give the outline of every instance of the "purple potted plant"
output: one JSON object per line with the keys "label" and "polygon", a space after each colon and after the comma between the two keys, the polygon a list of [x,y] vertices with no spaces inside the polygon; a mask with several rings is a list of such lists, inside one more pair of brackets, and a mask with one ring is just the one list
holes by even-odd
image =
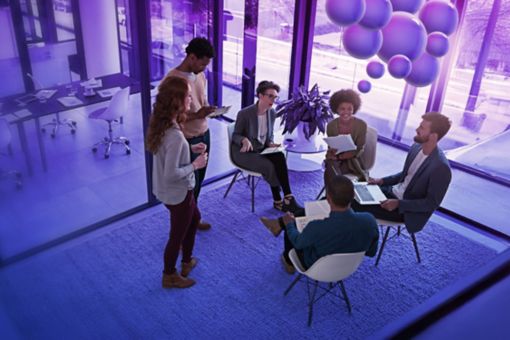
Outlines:
{"label": "purple potted plant", "polygon": [[302,85],[293,93],[292,98],[279,103],[276,108],[276,116],[281,118],[281,125],[284,125],[283,133],[291,133],[301,124],[305,138],[309,141],[311,136],[315,133],[317,129],[324,134],[327,123],[334,118],[328,106],[328,95],[330,91],[320,92],[316,83],[308,92]]}

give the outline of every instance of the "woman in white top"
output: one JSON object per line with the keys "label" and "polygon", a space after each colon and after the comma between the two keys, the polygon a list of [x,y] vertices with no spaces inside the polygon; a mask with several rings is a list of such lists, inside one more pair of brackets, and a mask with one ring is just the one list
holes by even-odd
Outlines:
{"label": "woman in white top", "polygon": [[[187,277],[197,261],[192,255],[197,227],[201,217],[193,195],[195,183],[194,171],[205,167],[207,163],[207,156],[205,143],[201,143],[191,146],[191,151],[200,155],[191,163],[190,158],[190,148],[178,124],[184,117],[185,112],[189,111],[191,99],[189,86],[184,79],[176,77],[168,77],[160,84],[158,94],[154,105],[147,135],[147,149],[154,155],[153,164],[153,193],[165,206],[170,212],[170,235],[164,253],[164,267],[162,284],[164,288],[186,288],[191,286],[196,282]],[[175,266],[182,247],[182,269],[180,275],[176,270]]]}

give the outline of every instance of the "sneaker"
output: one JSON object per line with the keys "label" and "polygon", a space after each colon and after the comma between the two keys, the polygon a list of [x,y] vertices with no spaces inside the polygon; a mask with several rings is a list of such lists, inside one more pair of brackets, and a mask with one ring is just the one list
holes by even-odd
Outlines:
{"label": "sneaker", "polygon": [[273,206],[276,210],[283,211],[283,200],[281,201],[275,201],[273,202]]}
{"label": "sneaker", "polygon": [[201,220],[198,225],[197,228],[199,230],[207,230],[211,229],[211,224],[207,222]]}
{"label": "sneaker", "polygon": [[181,262],[181,276],[186,278],[195,266],[197,265],[198,261],[196,258],[192,257],[190,261],[191,262]]}
{"label": "sneaker", "polygon": [[196,283],[193,279],[183,277],[176,272],[172,274],[167,274],[163,273],[162,283],[162,287],[165,288],[188,288],[192,286]]}
{"label": "sneaker", "polygon": [[288,263],[284,256],[285,255],[281,255],[281,260],[284,267],[284,270],[289,274],[294,274],[295,272],[295,268],[292,263]]}
{"label": "sneaker", "polygon": [[304,208],[298,204],[296,200],[293,196],[289,196],[288,198],[284,198],[283,202],[282,211],[286,212],[290,212],[292,213],[296,216],[304,216]]}
{"label": "sneaker", "polygon": [[276,219],[270,219],[265,217],[261,217],[260,220],[263,225],[276,237],[282,232],[282,228],[281,228],[278,220]]}

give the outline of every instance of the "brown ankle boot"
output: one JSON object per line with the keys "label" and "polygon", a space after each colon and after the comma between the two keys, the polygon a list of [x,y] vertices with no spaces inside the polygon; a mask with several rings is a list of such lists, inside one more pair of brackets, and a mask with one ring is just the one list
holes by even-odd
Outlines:
{"label": "brown ankle boot", "polygon": [[176,272],[172,274],[165,274],[163,273],[162,283],[162,287],[165,288],[187,288],[193,286],[196,282],[192,279],[183,277]]}
{"label": "brown ankle boot", "polygon": [[198,261],[196,258],[192,257],[190,261],[191,262],[181,262],[181,268],[182,266],[181,272],[181,276],[186,278],[194,267],[196,266]]}
{"label": "brown ankle boot", "polygon": [[282,228],[280,226],[278,219],[269,219],[265,217],[261,217],[260,220],[263,225],[276,237],[282,232]]}

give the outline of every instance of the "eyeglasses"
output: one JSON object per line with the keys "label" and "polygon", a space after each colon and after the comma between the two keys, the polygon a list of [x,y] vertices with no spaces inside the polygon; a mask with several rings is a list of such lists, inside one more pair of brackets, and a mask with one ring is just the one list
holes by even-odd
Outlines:
{"label": "eyeglasses", "polygon": [[262,94],[272,100],[275,99],[273,100],[278,100],[279,98],[279,96],[270,94]]}

